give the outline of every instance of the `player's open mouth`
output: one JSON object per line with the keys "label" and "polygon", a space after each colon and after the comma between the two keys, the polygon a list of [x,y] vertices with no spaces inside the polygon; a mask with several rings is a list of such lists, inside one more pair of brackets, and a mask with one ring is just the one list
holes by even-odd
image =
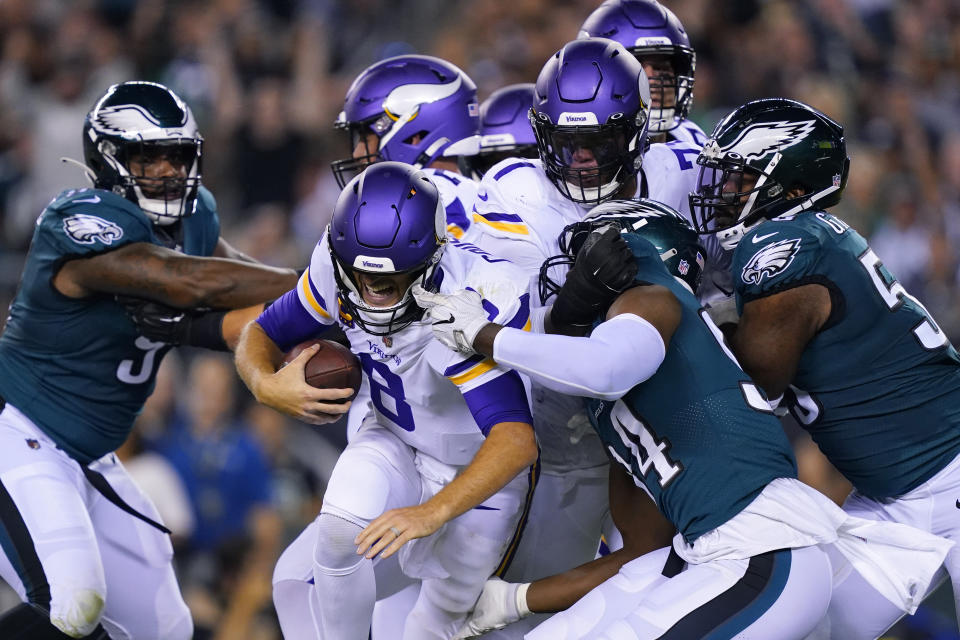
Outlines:
{"label": "player's open mouth", "polygon": [[376,280],[372,282],[363,281],[362,286],[363,299],[368,303],[375,306],[389,306],[395,303],[397,299],[397,288],[393,282],[386,280]]}

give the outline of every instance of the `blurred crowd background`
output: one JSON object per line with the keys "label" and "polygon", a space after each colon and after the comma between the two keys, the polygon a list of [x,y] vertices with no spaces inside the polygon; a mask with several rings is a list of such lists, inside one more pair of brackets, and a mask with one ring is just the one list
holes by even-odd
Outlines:
{"label": "blurred crowd background", "polygon": [[[132,78],[167,83],[192,106],[205,138],[203,180],[217,197],[224,236],[242,251],[269,264],[303,267],[327,222],[338,191],[328,164],[350,153],[348,141],[331,127],[350,82],[363,68],[384,57],[405,53],[435,54],[460,66],[477,82],[481,100],[504,84],[534,81],[545,59],[571,38],[600,0],[0,0],[0,309],[5,310],[14,293],[35,220],[46,203],[62,189],[87,185],[83,174],[60,157],[82,158],[80,133],[84,116],[108,85]],[[845,199],[834,211],[865,235],[897,278],[926,305],[956,345],[960,333],[960,3],[955,0],[665,0],[686,27],[698,56],[692,117],[707,133],[729,110],[754,97],[786,96],[810,103],[845,125],[852,168]],[[277,553],[316,515],[328,474],[344,442],[342,426],[314,429],[257,406],[236,378],[229,356],[187,351],[167,356],[157,387],[132,438],[121,453],[135,477],[156,502],[176,537],[181,581],[197,623],[197,638],[279,638],[270,603],[270,575]],[[948,591],[889,636],[906,640],[957,638]],[[795,438],[803,477],[840,501],[848,488],[805,438]]]}

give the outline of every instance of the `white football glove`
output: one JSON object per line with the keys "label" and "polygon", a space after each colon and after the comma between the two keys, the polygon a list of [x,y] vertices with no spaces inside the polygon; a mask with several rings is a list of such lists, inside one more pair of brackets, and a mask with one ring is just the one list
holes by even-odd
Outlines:
{"label": "white football glove", "polygon": [[477,637],[489,631],[502,628],[531,614],[526,601],[526,594],[530,583],[512,583],[493,577],[487,581],[474,609],[453,640],[461,640]]}
{"label": "white football glove", "polygon": [[418,305],[427,310],[427,316],[432,323],[432,329],[435,336],[445,346],[464,355],[474,355],[473,342],[480,330],[489,322],[486,311],[482,305],[482,297],[476,291],[462,290],[448,294],[434,293],[428,292],[419,285],[414,285],[411,291]]}

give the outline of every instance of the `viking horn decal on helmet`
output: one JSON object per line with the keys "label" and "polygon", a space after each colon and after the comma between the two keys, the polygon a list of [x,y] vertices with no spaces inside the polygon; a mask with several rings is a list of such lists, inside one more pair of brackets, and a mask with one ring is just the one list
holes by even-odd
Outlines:
{"label": "viking horn decal on helmet", "polygon": [[391,92],[383,102],[383,108],[390,116],[396,119],[413,111],[422,104],[426,104],[438,101],[451,96],[459,90],[461,85],[461,77],[457,76],[450,82],[442,85],[432,84],[411,84],[399,86]]}

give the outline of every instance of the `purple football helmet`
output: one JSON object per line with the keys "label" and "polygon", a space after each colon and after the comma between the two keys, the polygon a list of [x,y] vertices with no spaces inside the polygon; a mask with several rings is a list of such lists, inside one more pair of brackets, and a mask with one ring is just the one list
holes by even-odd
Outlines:
{"label": "purple football helmet", "polygon": [[435,290],[434,277],[446,240],[446,214],[437,189],[422,171],[408,164],[386,161],[372,165],[348,183],[338,198],[328,230],[328,241],[342,308],[361,329],[373,335],[387,335],[402,329],[422,317],[422,310],[416,304],[408,288],[397,303],[388,307],[373,306],[365,302],[361,293],[363,287],[354,272],[377,274],[411,274],[411,284],[420,283],[426,290]]}
{"label": "purple football helmet", "polygon": [[480,149],[478,155],[462,157],[462,164],[468,174],[479,180],[491,166],[508,157],[538,158],[539,154],[535,136],[529,120],[529,111],[533,103],[534,87],[533,83],[522,83],[504,87],[492,93],[480,106]]}
{"label": "purple football helmet", "polygon": [[579,203],[596,204],[616,196],[621,187],[631,181],[638,173],[646,146],[650,101],[649,87],[641,64],[617,42],[601,38],[587,38],[569,42],[543,66],[536,84],[534,102],[530,115],[546,175],[566,198]]}
{"label": "purple football helmet", "polygon": [[422,169],[441,156],[453,157],[475,155],[479,146],[479,123],[476,85],[465,73],[452,64],[436,57],[421,55],[402,55],[383,60],[367,68],[354,81],[347,93],[342,111],[335,126],[349,132],[352,157],[332,162],[334,173],[341,187],[367,165],[383,160],[401,161]]}
{"label": "purple football helmet", "polygon": [[604,37],[620,42],[644,64],[653,68],[654,74],[647,68],[652,99],[650,132],[665,132],[676,128],[688,115],[692,103],[696,57],[684,27],[672,12],[655,0],[606,0],[587,19],[581,27],[578,37]]}

